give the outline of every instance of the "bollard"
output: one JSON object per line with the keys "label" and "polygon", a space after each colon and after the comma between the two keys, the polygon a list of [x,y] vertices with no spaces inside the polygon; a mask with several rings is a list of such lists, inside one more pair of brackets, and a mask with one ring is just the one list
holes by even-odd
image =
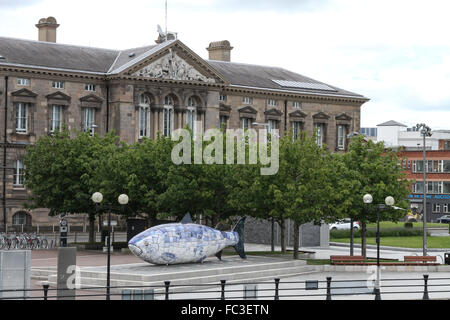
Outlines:
{"label": "bollard", "polygon": [[279,278],[275,278],[275,298],[273,299],[278,300],[279,300],[279,286],[280,280]]}
{"label": "bollard", "polygon": [[221,300],[225,300],[225,288],[226,280],[220,280],[221,284]]}
{"label": "bollard", "polygon": [[327,289],[326,300],[332,300],[331,297],[331,283],[332,277],[328,277],[326,278],[327,280]]}
{"label": "bollard", "polygon": [[164,282],[165,286],[165,300],[169,300],[169,293],[170,281],[166,281]]}
{"label": "bollard", "polygon": [[428,277],[430,276],[425,274],[423,275],[424,279],[424,289],[423,300],[429,300],[428,287]]}
{"label": "bollard", "polygon": [[44,296],[44,300],[47,301],[48,299],[48,293],[49,285],[50,284],[46,283],[44,285],[43,283]]}

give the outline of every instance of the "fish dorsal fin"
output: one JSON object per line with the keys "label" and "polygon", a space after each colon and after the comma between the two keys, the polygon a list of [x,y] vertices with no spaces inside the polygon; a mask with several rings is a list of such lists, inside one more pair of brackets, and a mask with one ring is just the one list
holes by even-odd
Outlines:
{"label": "fish dorsal fin", "polygon": [[225,225],[221,222],[220,222],[216,225],[215,229],[220,231],[224,231],[225,229]]}
{"label": "fish dorsal fin", "polygon": [[193,223],[190,213],[188,212],[183,218],[181,221],[182,225],[183,224]]}

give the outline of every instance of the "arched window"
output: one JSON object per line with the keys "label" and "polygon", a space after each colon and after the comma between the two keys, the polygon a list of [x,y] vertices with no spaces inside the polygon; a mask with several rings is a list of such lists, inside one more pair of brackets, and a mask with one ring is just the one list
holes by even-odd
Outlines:
{"label": "arched window", "polygon": [[163,117],[163,135],[166,137],[170,137],[172,133],[173,129],[174,106],[175,104],[173,96],[169,95],[167,96],[166,96],[164,100]]}
{"label": "arched window", "polygon": [[28,213],[23,211],[18,211],[20,212],[15,213],[12,218],[12,224],[15,225],[21,225],[30,226],[31,224],[31,217]]}
{"label": "arched window", "polygon": [[150,110],[151,100],[148,95],[145,94],[141,94],[139,100],[139,138],[148,137],[150,137]]}

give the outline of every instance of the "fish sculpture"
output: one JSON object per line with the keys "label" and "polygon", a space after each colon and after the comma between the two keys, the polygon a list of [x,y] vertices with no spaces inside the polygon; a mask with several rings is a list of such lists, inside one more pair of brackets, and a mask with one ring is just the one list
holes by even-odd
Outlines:
{"label": "fish sculpture", "polygon": [[163,265],[167,265],[187,263],[202,263],[206,258],[214,255],[221,260],[222,250],[226,247],[233,246],[238,254],[242,259],[246,258],[244,247],[244,239],[243,235],[245,218],[240,219],[232,231],[228,232],[221,231],[210,227],[193,223],[189,212],[180,223],[176,223],[164,224],[152,227],[135,236],[128,242],[128,246],[132,253],[141,259],[152,264]]}

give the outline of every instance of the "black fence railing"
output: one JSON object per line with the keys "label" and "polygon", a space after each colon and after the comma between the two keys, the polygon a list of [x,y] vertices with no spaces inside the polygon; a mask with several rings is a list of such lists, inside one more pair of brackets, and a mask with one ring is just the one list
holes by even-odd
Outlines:
{"label": "black fence railing", "polygon": [[[272,281],[254,282],[239,282],[222,280],[218,283],[196,284],[173,284],[169,281],[163,281],[161,285],[143,286],[111,286],[109,298],[114,300],[221,300],[246,299],[259,300],[304,299],[308,300],[359,299],[375,299],[375,279],[354,279],[334,280],[330,276],[323,280],[290,281],[277,278]],[[422,300],[445,299],[450,300],[450,278],[440,277],[431,278],[425,273],[422,278],[409,278],[381,279],[380,288],[380,295],[387,300]],[[0,290],[0,300],[41,300],[64,299],[107,299],[106,286],[96,286],[85,287],[77,286],[71,289],[59,289],[50,287],[48,283],[44,283],[41,288],[23,290],[19,289]]]}

